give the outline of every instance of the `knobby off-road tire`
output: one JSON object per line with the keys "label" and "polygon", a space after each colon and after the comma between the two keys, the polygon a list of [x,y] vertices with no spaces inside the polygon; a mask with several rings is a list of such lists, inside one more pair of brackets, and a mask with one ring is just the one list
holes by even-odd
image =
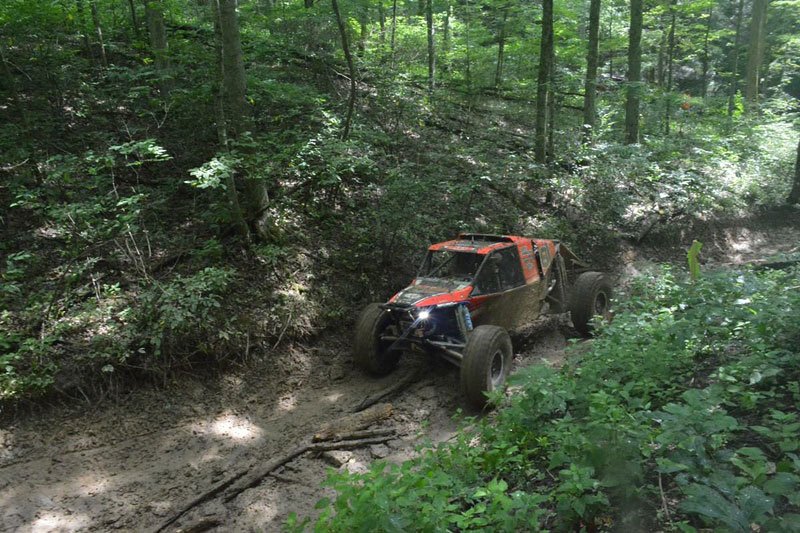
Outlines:
{"label": "knobby off-road tire", "polygon": [[460,377],[462,391],[470,405],[478,409],[484,408],[488,402],[485,393],[502,387],[509,373],[513,354],[511,340],[505,329],[495,326],[484,325],[478,327],[471,333],[463,354]]}
{"label": "knobby off-road tire", "polygon": [[570,302],[570,309],[572,321],[576,330],[585,336],[591,335],[593,328],[590,320],[599,314],[604,320],[610,319],[610,303],[612,296],[612,285],[610,279],[605,274],[598,272],[586,272],[579,275],[573,287]]}
{"label": "knobby off-road tire", "polygon": [[381,341],[380,336],[391,322],[391,318],[388,312],[380,308],[378,303],[371,303],[363,310],[356,324],[353,355],[356,364],[361,368],[372,375],[381,376],[390,373],[397,365],[401,354],[399,350],[388,350],[394,341]]}

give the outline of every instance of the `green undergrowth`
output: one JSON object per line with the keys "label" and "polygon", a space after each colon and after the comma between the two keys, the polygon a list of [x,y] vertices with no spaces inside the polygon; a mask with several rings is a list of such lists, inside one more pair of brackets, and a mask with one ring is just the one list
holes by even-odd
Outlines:
{"label": "green undergrowth", "polygon": [[327,484],[338,492],[335,499],[318,503],[321,514],[315,524],[291,517],[288,530],[347,531],[502,531],[545,530],[564,531],[635,530],[800,531],[800,391],[800,320],[800,274],[799,270],[724,271],[708,274],[693,284],[682,274],[666,268],[657,275],[637,279],[612,324],[606,325],[588,348],[576,351],[562,370],[535,365],[514,378],[514,391],[492,417],[465,421],[475,428],[463,430],[456,440],[423,451],[419,457],[399,465],[376,462],[366,474],[331,472]]}

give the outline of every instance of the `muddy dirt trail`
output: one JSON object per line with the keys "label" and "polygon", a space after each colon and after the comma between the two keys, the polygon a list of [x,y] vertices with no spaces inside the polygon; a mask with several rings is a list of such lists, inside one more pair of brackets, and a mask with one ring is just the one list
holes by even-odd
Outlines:
{"label": "muddy dirt trail", "polygon": [[[0,428],[0,531],[155,531],[191,501],[238,472],[254,471],[310,439],[325,423],[347,415],[356,405],[414,372],[421,376],[392,398],[393,415],[377,425],[397,430],[388,442],[327,454],[302,453],[229,501],[216,497],[193,508],[167,529],[193,528],[197,530],[278,531],[290,512],[313,517],[315,502],[333,492],[321,485],[329,468],[363,471],[377,458],[398,462],[413,456],[419,444],[442,442],[454,436],[458,425],[453,416],[462,405],[457,369],[437,359],[410,358],[403,360],[397,371],[381,380],[367,377],[353,367],[348,337],[338,334],[317,339],[312,346],[297,343],[270,356],[269,361],[211,379],[182,377],[179,385],[139,390],[123,399],[93,407],[82,405],[51,409]],[[790,210],[694,230],[680,241],[705,238],[707,254],[716,265],[735,264],[794,250],[800,245],[800,211]],[[562,365],[571,330],[564,316],[541,319],[515,347],[515,368],[536,364]],[[653,259],[682,261],[686,242],[676,242],[673,249],[623,248],[620,272],[623,279],[646,269]]]}

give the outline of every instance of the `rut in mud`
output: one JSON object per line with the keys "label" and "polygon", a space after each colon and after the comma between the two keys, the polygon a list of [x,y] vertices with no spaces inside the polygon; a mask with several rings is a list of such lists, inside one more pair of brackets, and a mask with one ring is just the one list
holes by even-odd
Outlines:
{"label": "rut in mud", "polygon": [[[186,379],[179,385],[139,391],[126,398],[88,410],[85,405],[54,409],[0,429],[0,506],[2,531],[155,530],[198,496],[238,472],[254,470],[310,439],[325,423],[350,413],[363,399],[389,387],[412,371],[422,376],[392,398],[393,414],[382,426],[395,428],[396,434],[385,443],[325,454],[303,454],[272,472],[263,481],[226,502],[214,497],[180,517],[170,528],[197,526],[203,529],[277,531],[291,511],[303,516],[313,515],[315,502],[333,491],[320,485],[330,467],[362,471],[375,459],[401,461],[413,455],[420,444],[441,442],[453,437],[459,424],[452,417],[462,405],[457,371],[441,360],[405,358],[396,372],[382,379],[368,378],[355,369],[349,354],[349,339],[339,334],[317,339],[313,347],[297,343],[262,364],[231,372],[217,379]],[[740,263],[795,250],[800,242],[800,215],[794,209],[778,216],[758,217],[733,225],[695,228],[694,234],[706,243],[704,253],[719,265]],[[570,329],[562,316],[543,319],[516,342],[515,366],[563,363]],[[623,251],[620,273],[624,278],[648,267],[648,258],[681,260],[685,242],[678,242],[670,252],[630,248]]]}

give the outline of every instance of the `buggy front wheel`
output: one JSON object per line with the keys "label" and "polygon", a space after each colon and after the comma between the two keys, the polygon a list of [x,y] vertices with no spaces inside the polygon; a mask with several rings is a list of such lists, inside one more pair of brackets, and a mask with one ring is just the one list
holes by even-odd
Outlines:
{"label": "buggy front wheel", "polygon": [[495,326],[484,325],[475,328],[470,335],[464,351],[460,373],[461,388],[469,404],[476,408],[481,409],[487,405],[487,392],[500,389],[504,384],[509,373],[513,354],[511,340],[505,329]]}
{"label": "buggy front wheel", "polygon": [[402,352],[396,349],[390,349],[395,342],[391,340],[385,340],[381,338],[392,325],[391,315],[377,303],[371,303],[363,310],[356,323],[353,351],[354,360],[357,365],[368,373],[379,376],[388,374],[395,368]]}

